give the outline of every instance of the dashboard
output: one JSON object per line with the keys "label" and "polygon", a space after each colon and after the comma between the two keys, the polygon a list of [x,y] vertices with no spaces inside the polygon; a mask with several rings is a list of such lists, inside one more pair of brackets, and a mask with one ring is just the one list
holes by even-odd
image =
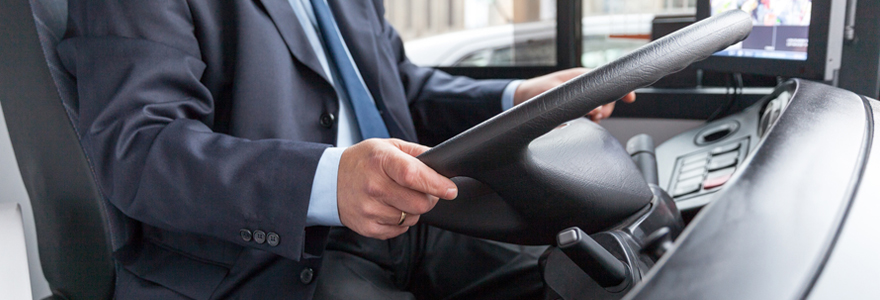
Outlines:
{"label": "dashboard", "polygon": [[726,183],[736,176],[738,168],[748,159],[750,153],[757,147],[761,140],[775,123],[790,100],[792,91],[783,87],[774,91],[743,111],[706,124],[700,127],[682,133],[664,142],[656,148],[659,183],[675,200],[677,206],[684,212],[701,208],[712,200],[715,193],[723,189]]}

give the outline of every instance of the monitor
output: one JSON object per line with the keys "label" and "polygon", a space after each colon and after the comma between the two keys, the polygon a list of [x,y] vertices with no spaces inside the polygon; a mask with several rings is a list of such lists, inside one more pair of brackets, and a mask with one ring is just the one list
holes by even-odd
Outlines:
{"label": "monitor", "polygon": [[801,78],[815,80],[832,81],[840,67],[846,6],[846,0],[697,0],[697,18],[701,19],[733,9],[740,9],[752,14],[753,28],[751,34],[743,41],[716,53],[706,60],[695,65],[700,68],[719,71]]}

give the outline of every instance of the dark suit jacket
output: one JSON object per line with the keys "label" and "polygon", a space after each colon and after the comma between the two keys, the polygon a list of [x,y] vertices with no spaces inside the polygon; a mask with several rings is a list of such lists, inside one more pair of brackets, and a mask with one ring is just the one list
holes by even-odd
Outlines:
{"label": "dark suit jacket", "polygon": [[[313,286],[299,281],[300,271],[309,268],[319,273],[320,256],[328,228],[304,226],[314,171],[324,149],[336,142],[338,101],[287,0],[72,0],[69,6],[70,16],[67,37],[58,48],[64,66],[76,79],[78,98],[73,104],[77,129],[110,208],[113,243],[119,264],[137,277],[195,299],[272,290],[271,296],[300,298],[308,296]],[[499,112],[501,94],[508,81],[476,81],[413,65],[406,59],[399,36],[384,19],[382,1],[329,1],[341,31],[392,136],[406,140],[436,143]],[[276,246],[242,239],[241,229],[277,233],[281,242]],[[138,297],[135,285],[119,283],[119,292]],[[261,276],[260,270],[274,269],[285,276]]]}

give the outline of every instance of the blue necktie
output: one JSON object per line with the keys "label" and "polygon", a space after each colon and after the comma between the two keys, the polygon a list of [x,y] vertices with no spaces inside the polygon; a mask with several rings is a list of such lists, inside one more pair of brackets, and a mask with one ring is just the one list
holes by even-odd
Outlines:
{"label": "blue necktie", "polygon": [[389,133],[368,91],[357,75],[356,70],[344,47],[343,41],[336,28],[336,23],[330,10],[325,0],[311,0],[321,34],[340,81],[337,84],[337,88],[342,88],[347,95],[349,100],[352,105],[359,128],[363,139],[374,138],[390,138]]}

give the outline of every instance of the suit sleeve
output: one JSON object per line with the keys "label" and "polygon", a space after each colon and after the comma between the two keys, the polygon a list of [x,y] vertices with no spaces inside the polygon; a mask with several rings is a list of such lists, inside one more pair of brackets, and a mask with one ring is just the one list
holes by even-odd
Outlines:
{"label": "suit sleeve", "polygon": [[376,8],[383,30],[382,35],[389,44],[397,59],[399,74],[403,84],[420,144],[435,145],[501,112],[501,102],[503,91],[512,80],[476,80],[462,76],[454,76],[436,69],[416,66],[406,57],[402,40],[395,29],[384,19],[384,5],[377,3]]}
{"label": "suit sleeve", "polygon": [[[281,140],[248,140],[213,132],[214,104],[211,94],[200,81],[207,65],[201,60],[191,15],[184,1],[75,1],[71,3],[68,38],[58,48],[65,67],[76,77],[79,102],[77,127],[84,147],[93,165],[104,196],[129,217],[161,229],[206,235],[245,246],[258,247],[295,260],[302,258],[305,242],[306,212],[313,178],[320,156],[329,145]],[[241,229],[272,231],[280,234],[280,245],[273,247],[245,242],[238,236]]]}

